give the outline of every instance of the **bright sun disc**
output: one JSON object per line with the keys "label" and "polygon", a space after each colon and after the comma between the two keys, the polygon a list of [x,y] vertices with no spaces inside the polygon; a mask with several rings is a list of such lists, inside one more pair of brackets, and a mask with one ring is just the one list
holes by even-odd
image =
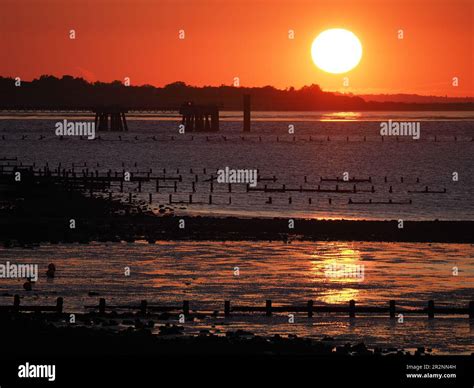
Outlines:
{"label": "bright sun disc", "polygon": [[350,31],[343,29],[328,29],[319,34],[313,42],[311,50],[312,58],[317,67],[327,72],[336,74],[345,73],[357,66],[361,59],[362,55],[362,46],[357,36]]}

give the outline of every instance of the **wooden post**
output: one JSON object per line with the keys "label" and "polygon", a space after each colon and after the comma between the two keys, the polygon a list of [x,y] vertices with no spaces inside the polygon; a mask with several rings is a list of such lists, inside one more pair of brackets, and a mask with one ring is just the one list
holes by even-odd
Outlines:
{"label": "wooden post", "polygon": [[128,126],[126,120],[125,113],[123,112],[122,111],[121,116],[122,116],[123,128],[126,131],[128,131]]}
{"label": "wooden post", "polygon": [[105,313],[106,303],[105,299],[104,298],[100,298],[99,303],[99,312],[100,314],[104,314]]}
{"label": "wooden post", "polygon": [[224,308],[224,313],[225,317],[229,317],[230,315],[231,310],[230,301],[225,301]]}
{"label": "wooden post", "polygon": [[395,318],[396,310],[396,304],[395,300],[390,300],[389,302],[389,306],[390,318]]}
{"label": "wooden post", "polygon": [[142,300],[140,304],[140,314],[145,315],[146,315],[147,309],[147,300]]}
{"label": "wooden post", "polygon": [[470,319],[474,319],[474,301],[470,301],[469,304],[469,317]]}
{"label": "wooden post", "polygon": [[435,305],[434,307],[434,302],[433,300],[429,300],[428,303],[428,310],[427,308],[428,314],[428,318],[432,319],[433,317],[434,319],[434,311]]}
{"label": "wooden post", "polygon": [[251,108],[250,95],[248,94],[244,94],[243,99],[243,110],[244,122],[243,131],[246,132],[250,132],[250,112]]}
{"label": "wooden post", "polygon": [[15,294],[14,297],[13,308],[14,312],[18,313],[20,308],[20,299],[19,295]]}
{"label": "wooden post", "polygon": [[313,300],[309,300],[307,303],[307,310],[308,316],[309,318],[313,317]]}
{"label": "wooden post", "polygon": [[265,306],[266,312],[266,316],[271,316],[272,314],[272,301],[270,300],[266,300],[266,308]]}
{"label": "wooden post", "polygon": [[349,314],[350,318],[354,318],[355,316],[355,308],[356,302],[354,300],[350,300],[349,305]]}
{"label": "wooden post", "polygon": [[185,316],[189,316],[189,301],[185,300],[183,302],[183,312]]}
{"label": "wooden post", "polygon": [[58,297],[57,300],[56,307],[56,311],[58,314],[62,314],[63,310],[63,299],[62,297]]}

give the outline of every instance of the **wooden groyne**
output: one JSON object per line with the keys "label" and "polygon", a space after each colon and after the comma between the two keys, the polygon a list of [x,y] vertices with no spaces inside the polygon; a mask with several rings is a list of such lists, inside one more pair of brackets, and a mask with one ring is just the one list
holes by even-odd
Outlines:
{"label": "wooden groyne", "polygon": [[58,297],[56,301],[56,305],[34,305],[26,306],[20,304],[20,299],[19,295],[15,295],[13,301],[13,305],[6,305],[0,306],[0,314],[4,314],[6,313],[10,314],[22,312],[34,312],[38,313],[43,312],[54,312],[59,314],[63,313],[63,297]]}
{"label": "wooden groyne", "polygon": [[[228,299],[224,303],[224,309],[218,312],[223,312],[224,316],[228,317],[235,313],[263,313],[267,316],[271,316],[275,313],[306,313],[308,317],[312,317],[316,314],[321,313],[339,313],[348,314],[350,318],[356,317],[356,314],[388,314],[389,317],[395,318],[397,314],[426,315],[430,318],[434,318],[437,315],[467,315],[470,319],[474,319],[474,301],[470,301],[466,308],[454,307],[436,307],[433,300],[428,301],[427,307],[415,309],[397,308],[395,300],[390,300],[388,306],[384,307],[376,306],[358,306],[356,301],[352,300],[346,305],[316,305],[313,300],[308,300],[306,304],[302,305],[273,305],[272,300],[266,300],[265,305],[255,305],[251,306],[247,305],[233,305]],[[148,312],[181,312],[185,315],[190,315],[190,301],[184,300],[181,305],[170,306],[151,304],[146,300],[141,301],[140,305],[117,305],[107,306],[104,298],[101,298],[98,305],[84,306],[90,309],[97,310],[101,313],[105,313],[107,309],[129,309],[136,310],[144,314]],[[194,313],[198,311],[193,309]]]}
{"label": "wooden groyne", "polygon": [[[148,190],[158,193],[163,190],[171,189],[173,193],[192,194],[202,191],[212,194],[218,186],[221,193],[223,188],[229,193],[233,192],[232,187],[236,185],[235,183],[218,184],[215,171],[207,171],[204,167],[202,174],[197,173],[198,168],[189,168],[189,174],[177,168],[175,175],[168,173],[166,168],[162,169],[163,173],[158,173],[152,169],[145,171],[138,170],[135,162],[135,171],[124,167],[120,170],[100,170],[84,163],[74,163],[70,166],[64,166],[60,163],[54,167],[50,167],[47,162],[44,167],[38,167],[33,164],[18,163],[16,158],[2,158],[0,162],[0,180],[7,181],[13,178],[16,172],[24,173],[27,177],[39,180],[53,180],[62,184],[66,187],[91,192],[103,192],[116,187],[120,193],[124,192],[126,186],[129,191],[141,193],[146,183]],[[352,178],[345,180],[338,177],[330,178],[319,177],[319,181],[325,183],[338,182],[333,186],[312,185],[306,174],[303,183],[298,186],[290,186],[284,183],[276,187],[265,182],[274,183],[282,179],[274,175],[269,177],[257,174],[257,182],[266,184],[252,187],[247,183],[240,192],[285,193],[357,194],[362,193],[374,194],[383,192],[394,193],[393,186],[388,189],[375,186],[372,177],[364,178]],[[349,204],[363,204],[367,205],[376,204],[411,204],[411,200],[395,201],[388,199],[383,200],[350,201]],[[448,190],[433,190],[425,186],[423,190],[407,190],[406,193],[429,194],[445,194]],[[206,191],[203,182],[209,183]],[[199,201],[190,201],[188,203],[198,204]],[[400,183],[404,183],[403,176]],[[386,176],[383,183],[387,182]],[[415,181],[419,183],[419,177]],[[134,187],[129,186],[136,183]],[[187,202],[181,200],[177,202]]]}
{"label": "wooden groyne", "polygon": [[[424,308],[415,308],[397,307],[396,300],[390,300],[387,306],[367,306],[359,305],[352,299],[345,305],[333,305],[317,304],[312,300],[308,300],[305,304],[283,305],[274,305],[272,300],[266,300],[264,305],[244,305],[232,304],[230,300],[224,301],[223,308],[219,310],[202,308],[198,309],[191,309],[191,301],[185,299],[181,304],[163,305],[143,300],[138,304],[128,304],[121,305],[107,304],[105,298],[100,298],[98,304],[83,306],[87,310],[101,314],[114,311],[127,311],[143,315],[157,313],[168,313],[183,314],[187,316],[209,312],[213,315],[221,315],[228,317],[245,313],[261,313],[270,318],[274,313],[304,313],[310,318],[323,313],[336,313],[348,315],[351,319],[359,315],[386,315],[391,318],[395,318],[401,315],[424,315],[431,319],[438,315],[465,315],[470,319],[474,319],[474,301],[470,301],[466,307],[436,307],[434,300],[429,300]],[[64,301],[62,297],[57,298],[56,305],[44,306],[45,305],[29,306],[21,305],[19,295],[14,295],[13,305],[0,306],[0,313],[6,313],[10,314],[22,312],[51,312],[62,314]]]}

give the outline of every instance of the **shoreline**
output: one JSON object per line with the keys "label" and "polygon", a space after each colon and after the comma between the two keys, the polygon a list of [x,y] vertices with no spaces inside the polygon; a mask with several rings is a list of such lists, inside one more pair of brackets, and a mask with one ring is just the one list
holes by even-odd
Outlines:
{"label": "shoreline", "polygon": [[[215,334],[210,330],[202,330],[197,334],[183,334],[183,326],[168,323],[155,326],[155,322],[146,320],[146,317],[138,316],[134,319],[123,320],[133,325],[126,328],[111,329],[121,318],[116,315],[103,316],[91,314],[83,326],[69,323],[70,314],[23,314],[0,315],[0,321],[9,334],[18,338],[13,347],[7,345],[9,357],[17,355],[25,356],[25,349],[29,349],[31,357],[38,352],[43,355],[46,348],[49,355],[88,355],[93,348],[95,354],[108,355],[116,355],[181,356],[199,355],[210,356],[293,356],[338,358],[367,357],[396,357],[409,358],[422,356],[427,357],[434,356],[431,349],[419,345],[414,352],[403,348],[383,347],[369,347],[363,342],[338,344],[335,338],[325,336],[321,339],[302,337],[292,334],[284,335],[261,336],[245,330],[229,330],[219,335]],[[151,329],[159,327],[159,334],[153,334]],[[62,322],[66,325],[56,326],[54,322]]]}
{"label": "shoreline", "polygon": [[[110,242],[146,240],[151,243],[158,241],[186,240],[193,241],[360,241],[397,242],[474,243],[474,221],[405,221],[403,229],[398,229],[398,221],[310,220],[312,219],[211,217],[195,216],[157,216],[145,214],[133,215],[94,217],[70,217],[75,220],[76,229],[69,229],[69,217],[47,217],[35,218],[27,217],[2,217],[0,224],[1,241],[7,246],[15,241],[19,243],[62,242]],[[294,221],[294,229],[289,228],[290,219]]]}
{"label": "shoreline", "polygon": [[66,187],[53,177],[40,177],[28,176],[19,184],[13,183],[11,175],[2,175],[0,181],[1,187],[0,218],[0,241],[6,246],[46,242],[58,243],[63,242],[89,242],[93,241],[108,242],[146,240],[151,243],[162,240],[231,241],[357,241],[402,242],[474,243],[474,221],[404,221],[401,229],[398,220],[385,221],[367,220],[330,220],[295,218],[256,218],[177,215],[178,210],[172,205],[160,204],[160,214],[156,215],[146,203],[135,200],[127,203],[114,199],[108,199],[96,196],[87,196],[79,190]]}

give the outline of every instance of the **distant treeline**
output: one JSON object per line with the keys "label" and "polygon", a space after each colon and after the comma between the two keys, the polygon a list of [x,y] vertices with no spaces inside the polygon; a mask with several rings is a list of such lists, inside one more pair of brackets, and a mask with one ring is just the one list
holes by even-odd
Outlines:
{"label": "distant treeline", "polygon": [[242,94],[250,94],[252,110],[277,110],[298,111],[321,110],[352,111],[383,110],[474,110],[474,103],[425,103],[381,102],[367,101],[357,96],[322,91],[318,85],[305,86],[299,89],[291,88],[283,90],[269,86],[252,88],[225,86],[213,87],[209,86],[197,87],[187,85],[183,82],[176,82],[160,88],[148,85],[138,86],[125,86],[120,80],[109,83],[98,82],[90,83],[83,79],[65,75],[61,79],[47,74],[30,82],[21,81],[21,86],[17,86],[14,78],[0,77],[0,108],[13,107],[56,108],[81,108],[88,109],[92,107],[116,105],[129,109],[142,109],[175,108],[186,102],[191,101],[198,105],[217,105],[222,110],[242,110]]}

